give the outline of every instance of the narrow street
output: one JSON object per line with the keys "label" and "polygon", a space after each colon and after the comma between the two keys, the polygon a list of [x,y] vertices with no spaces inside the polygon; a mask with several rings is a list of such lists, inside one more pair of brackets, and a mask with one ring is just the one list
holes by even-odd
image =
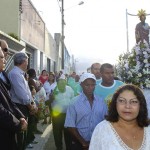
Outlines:
{"label": "narrow street", "polygon": [[50,130],[48,134],[49,134],[49,136],[46,143],[45,144],[43,150],[56,150],[53,136],[52,128],[52,124],[50,125],[48,126],[50,126]]}
{"label": "narrow street", "polygon": [[36,136],[35,140],[39,143],[35,144],[31,144],[35,147],[31,148],[26,148],[26,150],[56,150],[53,136],[52,128],[52,124],[44,124],[43,126],[42,121],[43,120],[39,121],[38,125],[38,129],[44,133],[42,134],[35,134],[35,138]]}

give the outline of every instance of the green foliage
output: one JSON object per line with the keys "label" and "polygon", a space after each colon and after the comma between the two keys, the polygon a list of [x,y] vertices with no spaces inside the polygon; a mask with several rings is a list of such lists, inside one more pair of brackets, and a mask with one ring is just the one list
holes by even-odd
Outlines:
{"label": "green foliage", "polygon": [[9,33],[8,35],[19,41],[19,37],[14,33]]}

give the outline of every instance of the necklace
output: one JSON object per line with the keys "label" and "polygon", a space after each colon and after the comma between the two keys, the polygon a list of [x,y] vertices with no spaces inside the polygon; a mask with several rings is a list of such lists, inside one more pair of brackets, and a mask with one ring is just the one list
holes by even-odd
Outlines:
{"label": "necklace", "polygon": [[137,146],[138,132],[135,132],[137,133],[132,136],[131,134],[131,137],[127,137],[125,136],[121,138],[127,146],[134,150],[135,150],[136,146]]}
{"label": "necklace", "polygon": [[[146,150],[144,149],[145,147],[145,129],[144,132],[143,139],[141,144],[138,144],[139,139],[138,138],[142,135],[139,135],[139,129],[134,130],[134,132],[132,132],[133,134],[130,133],[132,130],[130,131],[126,131],[132,136],[125,136],[125,134],[123,134],[127,132],[123,132],[120,134],[120,132],[116,129],[118,128],[114,127],[110,122],[111,129],[112,127],[113,132],[115,135],[118,142],[121,146],[123,148],[126,150],[138,150],[136,149],[141,150]],[[137,148],[137,145],[139,145],[139,148]],[[128,135],[127,133],[126,135]]]}

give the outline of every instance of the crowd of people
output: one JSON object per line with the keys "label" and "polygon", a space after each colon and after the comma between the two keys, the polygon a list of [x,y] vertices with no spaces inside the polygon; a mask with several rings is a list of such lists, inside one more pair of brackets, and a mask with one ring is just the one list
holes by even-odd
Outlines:
{"label": "crowd of people", "polygon": [[[91,65],[91,73],[86,72],[79,75],[74,72],[70,75],[64,74],[62,70],[58,73],[48,72],[44,69],[38,77],[34,68],[28,68],[28,55],[24,52],[19,52],[15,54],[13,58],[14,62],[14,66],[8,74],[5,71],[5,67],[9,50],[8,46],[6,41],[1,39],[0,42],[0,149],[11,150],[24,150],[27,148],[33,148],[32,144],[36,144],[35,137],[35,133],[41,134],[42,132],[37,129],[37,124],[39,120],[43,120],[43,124],[52,123],[55,145],[57,150],[63,150],[63,135],[64,138],[66,150],[150,150],[150,130],[148,114],[147,103],[142,90],[138,87],[132,84],[128,84],[124,83],[119,79],[115,77],[114,66],[108,63],[101,64],[96,62]],[[140,17],[141,23],[136,26],[136,42],[145,40],[148,42],[143,31],[145,27],[141,30],[142,26],[145,22],[146,17],[142,14]]]}
{"label": "crowd of people", "polygon": [[66,150],[96,150],[115,149],[134,149],[132,150],[142,149],[146,150],[150,149],[150,145],[148,141],[150,136],[147,107],[145,98],[141,90],[134,85],[126,84],[119,80],[115,80],[115,76],[114,68],[111,64],[107,63],[102,64],[98,63],[93,63],[91,66],[91,73],[84,73],[77,75],[75,71],[70,75],[65,75],[62,71],[57,74],[43,70],[38,78],[36,74],[36,70],[32,68],[27,69],[28,63],[28,58],[27,54],[23,52],[19,52],[14,55],[14,67],[7,75],[4,70],[6,62],[6,58],[8,53],[8,46],[5,40],[1,40],[1,43],[5,43],[6,48],[0,48],[0,95],[1,99],[0,106],[0,125],[0,141],[2,149],[10,150],[23,150],[26,148],[33,148],[33,143],[36,144],[34,133],[42,134],[42,132],[37,129],[37,122],[42,119],[44,123],[52,123],[55,145],[57,150],[62,150],[63,146],[63,135],[64,138]]}

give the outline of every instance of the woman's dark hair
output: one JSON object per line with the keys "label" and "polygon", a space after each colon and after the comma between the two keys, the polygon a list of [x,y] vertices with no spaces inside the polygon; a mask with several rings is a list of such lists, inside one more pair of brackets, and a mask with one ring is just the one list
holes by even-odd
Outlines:
{"label": "woman's dark hair", "polygon": [[46,70],[42,70],[41,74],[42,76],[43,72],[48,72]]}
{"label": "woman's dark hair", "polygon": [[35,69],[31,68],[29,69],[28,69],[27,73],[29,76],[30,77],[36,77],[36,73]]}
{"label": "woman's dark hair", "polygon": [[105,68],[113,68],[113,65],[112,65],[108,63],[103,63],[105,64],[102,64],[100,68],[100,72],[103,72]]}
{"label": "woman's dark hair", "polygon": [[118,96],[123,92],[127,90],[132,91],[139,101],[140,103],[139,113],[137,117],[137,122],[140,127],[144,127],[149,125],[148,118],[148,114],[146,101],[144,96],[142,92],[137,86],[131,84],[128,84],[121,86],[114,94],[112,98],[108,112],[108,116],[107,114],[106,119],[107,120],[111,122],[117,122],[119,118],[119,116],[116,108],[116,104]]}

